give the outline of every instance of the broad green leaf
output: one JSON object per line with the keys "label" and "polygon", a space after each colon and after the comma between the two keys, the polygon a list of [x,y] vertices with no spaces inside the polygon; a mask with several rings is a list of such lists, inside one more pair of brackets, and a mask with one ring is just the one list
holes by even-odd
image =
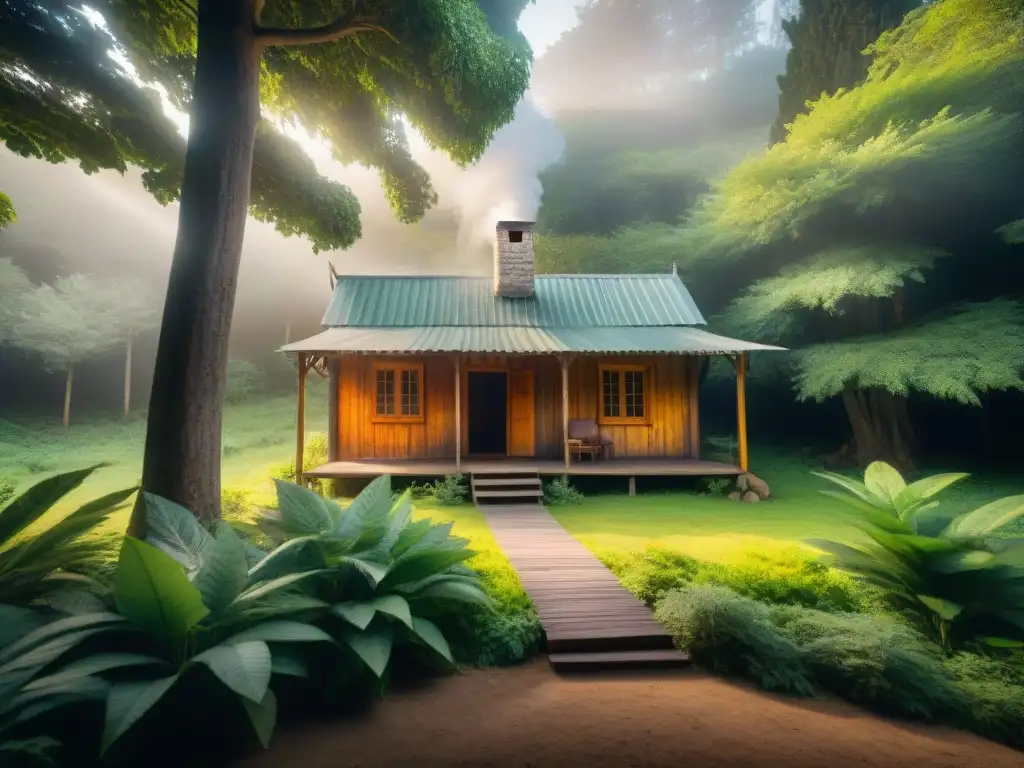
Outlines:
{"label": "broad green leaf", "polygon": [[125,536],[115,578],[114,597],[118,609],[123,616],[164,643],[177,645],[208,613],[198,589],[189,581],[181,565],[168,555],[144,542]]}
{"label": "broad green leaf", "polygon": [[323,568],[299,573],[293,573],[260,583],[242,592],[235,600],[236,604],[259,599],[276,591],[288,587],[326,572]]}
{"label": "broad green leaf", "polygon": [[948,531],[947,535],[959,537],[977,537],[989,535],[1016,519],[1024,515],[1024,495],[1017,495],[996,500],[977,509],[955,520]]}
{"label": "broad green leaf", "polygon": [[213,542],[213,538],[189,510],[169,500],[143,491],[146,513],[146,542],[168,555],[184,566],[190,576],[199,570],[202,564],[205,551]]}
{"label": "broad green leaf", "polygon": [[244,621],[246,626],[251,626],[254,622],[267,619],[303,616],[303,621],[309,621],[329,610],[329,603],[300,592],[278,591],[269,594],[260,599],[235,605],[236,610],[230,613],[231,620]]}
{"label": "broad green leaf", "polygon": [[335,643],[334,638],[316,626],[293,621],[269,621],[239,632],[224,642],[230,644],[243,642],[260,641],[271,643],[314,642],[322,642]]}
{"label": "broad green leaf", "polygon": [[103,754],[169,692],[179,678],[175,675],[155,680],[124,682],[113,685],[107,697],[105,721],[101,749]]}
{"label": "broad green leaf", "polygon": [[254,702],[246,698],[241,699],[257,737],[264,748],[268,748],[277,721],[277,700],[272,690],[268,688],[260,702]]}
{"label": "broad green leaf", "polygon": [[139,654],[117,653],[98,654],[74,661],[61,667],[56,672],[36,679],[23,687],[25,691],[48,688],[63,685],[82,677],[92,676],[109,670],[143,666],[167,666],[167,662],[159,657]]}
{"label": "broad green leaf", "polygon": [[376,614],[376,610],[368,600],[364,602],[348,602],[332,605],[330,609],[331,613],[343,619],[361,630],[366,629]]}
{"label": "broad green leaf", "polygon": [[440,629],[433,623],[425,619],[418,618],[414,618],[413,623],[413,630],[416,636],[425,644],[453,665],[455,664],[448,643]]}
{"label": "broad green leaf", "polygon": [[110,688],[110,683],[98,677],[83,676],[47,686],[41,686],[30,689],[24,689],[19,694],[0,704],[0,713],[18,712],[17,721],[25,722],[29,717],[21,718],[27,708],[32,708],[31,717],[37,716],[43,712],[68,703],[80,703],[86,699],[102,700]]}
{"label": "broad green leaf", "polygon": [[63,633],[43,643],[32,647],[6,661],[0,668],[0,680],[5,680],[7,676],[19,671],[33,669],[40,669],[44,666],[51,663],[90,637],[107,632],[122,625],[107,624],[71,632]]}
{"label": "broad green leaf", "polygon": [[6,569],[11,569],[26,561],[35,562],[39,557],[56,556],[56,566],[67,566],[67,550],[62,549],[66,544],[92,530],[107,519],[125,500],[136,492],[136,487],[111,493],[87,503],[48,528],[29,539],[16,551],[8,550],[13,556],[5,563]]}
{"label": "broad green leaf", "polygon": [[291,483],[275,479],[280,512],[283,523],[292,532],[302,534],[316,534],[329,530],[332,524],[331,516],[324,504],[323,498],[310,489]]}
{"label": "broad green leaf", "polygon": [[[295,571],[308,569],[299,565],[299,559],[304,555],[306,551],[315,547],[318,541],[318,535],[307,535],[291,539],[274,549],[261,560],[250,568],[247,580],[251,583],[277,577]],[[322,558],[318,558],[321,564],[310,567],[323,567]]]}
{"label": "broad green leaf", "polygon": [[59,474],[41,481],[13,500],[0,511],[0,550],[6,545],[19,533],[40,518],[69,493],[82,484],[86,478],[99,468],[109,466],[105,464],[98,464],[82,470]]}
{"label": "broad green leaf", "polygon": [[413,507],[411,493],[405,493],[400,499],[392,510],[388,527],[388,531],[381,543],[386,550],[390,551],[397,542],[402,532],[410,523],[412,519],[412,511]]}
{"label": "broad green leaf", "polygon": [[[95,592],[84,589],[57,589],[47,594],[46,603],[52,610],[69,615],[79,615],[104,612],[107,608],[105,603]],[[0,628],[0,634],[4,631]]]}
{"label": "broad green leaf", "polygon": [[371,586],[376,586],[387,576],[390,565],[367,558],[368,552],[362,556],[345,556],[338,559],[338,565],[349,565],[359,571],[367,580]]}
{"label": "broad green leaf", "polygon": [[227,608],[242,591],[247,581],[247,564],[245,550],[241,541],[229,525],[220,524],[217,529],[213,544],[207,548],[204,561],[194,581],[204,604],[213,616],[217,616]]}
{"label": "broad green leaf", "polygon": [[885,462],[875,461],[870,464],[865,471],[864,484],[868,491],[886,502],[886,506],[890,506],[902,516],[902,509],[896,504],[896,500],[907,487],[906,482],[897,470]]}
{"label": "broad green leaf", "polygon": [[938,558],[935,562],[936,569],[943,573],[949,574],[972,570],[977,570],[985,568],[992,564],[996,557],[992,553],[980,550],[972,550],[961,552],[955,552]]}
{"label": "broad green leaf", "polygon": [[811,474],[840,486],[850,492],[853,496],[870,505],[877,508],[884,509],[888,507],[887,501],[873,493],[862,483],[858,481],[840,474],[828,471],[814,471]]}
{"label": "broad green leaf", "polygon": [[277,649],[272,652],[272,674],[309,678],[309,669],[305,657],[290,647],[286,646]]}
{"label": "broad green leaf", "polygon": [[419,580],[431,574],[440,572],[452,565],[472,558],[477,552],[465,549],[426,549],[417,551],[409,551],[396,561],[379,585],[380,588],[386,588],[390,586]]}
{"label": "broad green leaf", "polygon": [[349,646],[378,678],[383,675],[390,659],[393,643],[393,632],[392,625],[386,622],[377,622],[372,628],[362,631],[348,631],[343,634],[343,638]]}
{"label": "broad green leaf", "polygon": [[391,498],[391,478],[385,475],[375,479],[361,491],[339,518],[332,531],[333,536],[355,542],[363,532],[365,520],[386,519],[392,507]]}
{"label": "broad green leaf", "polygon": [[910,484],[899,494],[895,500],[897,507],[908,508],[936,495],[946,488],[969,477],[967,473],[944,473],[920,479]]}
{"label": "broad green leaf", "polygon": [[235,693],[257,703],[263,700],[270,682],[272,665],[271,653],[265,642],[256,640],[218,645],[193,657],[192,662],[206,665],[221,682]]}
{"label": "broad green leaf", "polygon": [[982,637],[978,639],[987,645],[994,647],[1012,649],[1017,649],[1024,648],[1024,641],[1003,638],[991,637]]}
{"label": "broad green leaf", "polygon": [[918,594],[917,598],[925,605],[944,620],[951,621],[955,619],[962,611],[963,607],[953,602],[932,596]]}
{"label": "broad green leaf", "polygon": [[58,636],[91,628],[124,623],[125,618],[113,612],[72,616],[47,623],[0,651],[0,663],[7,661],[25,652],[26,650],[42,644]]}
{"label": "broad green leaf", "polygon": [[432,524],[430,520],[423,519],[411,522],[406,525],[400,533],[396,542],[391,548],[391,555],[396,558],[399,557],[421,541],[432,529]]}
{"label": "broad green leaf", "polygon": [[20,606],[0,604],[0,652],[12,643],[34,631],[45,624],[47,620],[42,613],[32,609]]}
{"label": "broad green leaf", "polygon": [[474,603],[486,606],[492,606],[492,601],[480,586],[457,581],[440,581],[429,585],[415,593],[414,598],[419,599],[438,599]]}

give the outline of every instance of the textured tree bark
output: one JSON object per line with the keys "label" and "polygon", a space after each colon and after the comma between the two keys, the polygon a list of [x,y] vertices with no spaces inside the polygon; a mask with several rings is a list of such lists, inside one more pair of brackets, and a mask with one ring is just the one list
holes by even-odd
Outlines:
{"label": "textured tree bark", "polygon": [[126,419],[129,415],[130,411],[131,385],[132,351],[133,340],[130,335],[126,341],[126,348],[123,389],[123,414]]}
{"label": "textured tree bark", "polygon": [[[255,133],[260,113],[258,87],[260,52],[254,33],[254,0],[198,0],[198,46],[192,110],[180,205],[179,224],[157,353],[149,411],[142,480],[143,489],[183,505],[204,521],[220,516],[220,484],[222,405],[226,380],[227,350],[248,206]],[[134,535],[145,534],[144,505],[137,501],[129,531]]]}
{"label": "textured tree bark", "polygon": [[65,429],[69,428],[70,420],[70,412],[74,369],[73,365],[69,365],[66,372],[66,378],[62,424]]}
{"label": "textured tree bark", "polygon": [[847,386],[842,395],[853,433],[853,442],[845,449],[849,459],[856,465],[863,468],[875,460],[885,461],[903,473],[914,471],[914,465],[912,449],[913,439],[905,398],[880,389],[862,390]]}

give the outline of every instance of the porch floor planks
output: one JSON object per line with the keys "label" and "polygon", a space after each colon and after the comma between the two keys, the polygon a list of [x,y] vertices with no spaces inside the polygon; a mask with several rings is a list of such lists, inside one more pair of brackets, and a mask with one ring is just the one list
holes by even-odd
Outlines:
{"label": "porch floor planks", "polygon": [[549,654],[560,643],[589,641],[606,644],[606,651],[633,651],[635,642],[641,638],[660,648],[672,649],[671,638],[666,629],[654,619],[650,609],[626,590],[612,573],[591,552],[572,536],[540,505],[479,505],[480,509],[491,529],[497,542],[511,562],[536,609],[547,636]]}

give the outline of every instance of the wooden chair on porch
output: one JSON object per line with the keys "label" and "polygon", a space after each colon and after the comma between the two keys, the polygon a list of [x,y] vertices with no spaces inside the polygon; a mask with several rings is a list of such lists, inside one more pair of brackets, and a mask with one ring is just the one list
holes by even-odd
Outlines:
{"label": "wooden chair on porch", "polygon": [[569,420],[568,429],[568,446],[571,458],[580,459],[585,455],[589,456],[590,460],[611,458],[612,450],[612,442],[601,436],[597,422],[592,419]]}

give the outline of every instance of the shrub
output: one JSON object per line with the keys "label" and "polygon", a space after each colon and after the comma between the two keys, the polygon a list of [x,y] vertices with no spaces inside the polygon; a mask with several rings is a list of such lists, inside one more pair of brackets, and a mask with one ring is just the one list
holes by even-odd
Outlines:
{"label": "shrub", "polygon": [[970,653],[957,653],[943,661],[943,666],[961,693],[969,702],[969,726],[983,735],[1020,747],[1024,746],[1024,671],[1019,663],[1014,665],[1001,660]]}
{"label": "shrub", "polygon": [[966,700],[942,665],[943,652],[937,645],[899,619],[889,616],[827,613],[803,608],[786,607],[773,610],[772,618],[783,634],[801,648],[816,682],[823,688],[847,700],[886,715],[931,720],[955,721],[967,708]]}
{"label": "shrub", "polygon": [[263,372],[255,365],[247,361],[239,359],[230,359],[228,365],[225,398],[228,403],[235,404],[241,403],[253,396],[262,393],[266,387],[266,378]]}
{"label": "shrub", "polygon": [[[306,436],[303,448],[303,471],[309,471],[328,462],[328,438],[326,433],[315,432]],[[293,457],[288,463],[281,464],[271,470],[272,478],[292,483],[296,483],[295,461]],[[307,481],[307,486],[319,494],[324,495],[328,492],[329,480],[321,478],[312,478]]]}
{"label": "shrub", "polygon": [[724,495],[728,493],[730,488],[731,482],[726,478],[714,477],[704,479],[701,484],[705,492],[711,495]]}
{"label": "shrub", "polygon": [[[88,503],[48,527],[29,533],[28,529],[43,520],[52,510],[54,505],[83,483],[99,466],[56,475],[38,483],[0,509],[0,604],[27,605],[40,602],[89,600],[88,579],[106,561],[109,543],[90,534],[136,492],[134,488],[118,491]],[[0,626],[0,644],[9,630],[15,638],[19,631],[16,624]]]}
{"label": "shrub", "polygon": [[14,495],[16,491],[16,487],[14,483],[7,479],[0,479],[0,507],[3,507]]}
{"label": "shrub", "polygon": [[625,587],[638,598],[649,605],[653,605],[669,591],[683,587],[691,582],[701,567],[701,563],[693,558],[668,550],[651,547],[640,553],[623,554],[612,550],[600,552],[599,557]]}
{"label": "shrub", "polygon": [[752,679],[763,688],[808,696],[815,692],[803,653],[799,647],[780,632],[772,623],[769,607],[739,595],[726,588],[714,586],[688,586],[669,593],[656,607],[656,616],[669,630],[680,645],[688,651],[695,662],[715,672]]}
{"label": "shrub", "polygon": [[798,605],[826,611],[856,611],[877,609],[878,597],[848,575],[827,566],[797,547],[790,547],[779,551],[770,553],[752,549],[744,552],[726,564],[703,563],[693,579],[693,583],[726,586],[740,594],[760,601],[781,605]]}
{"label": "shrub", "polygon": [[464,503],[468,494],[468,489],[465,483],[465,477],[461,474],[447,476],[434,482],[421,485],[415,485],[410,488],[411,492],[418,498],[424,498],[431,497],[439,504],[443,506],[458,506]]}
{"label": "shrub", "polygon": [[559,477],[549,483],[545,489],[544,494],[545,503],[550,506],[556,506],[556,507],[582,504],[584,500],[584,495],[577,489],[564,477]]}
{"label": "shrub", "polygon": [[994,538],[1009,523],[1024,515],[1024,495],[1004,498],[962,515],[946,515],[930,498],[967,475],[949,474],[924,478],[908,485],[896,470],[883,462],[875,462],[866,469],[863,483],[834,473],[815,473],[845,489],[847,493],[822,492],[856,509],[871,545],[853,546],[838,542],[815,540],[809,542],[830,554],[836,565],[882,590],[895,609],[914,619],[917,626],[947,648],[962,646],[965,642],[995,638],[995,642],[1024,640],[1024,614],[1020,610],[1024,583],[1023,538]]}
{"label": "shrub", "polygon": [[543,636],[539,618],[516,573],[502,556],[490,553],[481,553],[468,562],[479,575],[483,587],[493,603],[493,610],[470,604],[457,614],[457,629],[453,643],[453,654],[461,662],[476,666],[506,666],[520,663],[539,652]]}

